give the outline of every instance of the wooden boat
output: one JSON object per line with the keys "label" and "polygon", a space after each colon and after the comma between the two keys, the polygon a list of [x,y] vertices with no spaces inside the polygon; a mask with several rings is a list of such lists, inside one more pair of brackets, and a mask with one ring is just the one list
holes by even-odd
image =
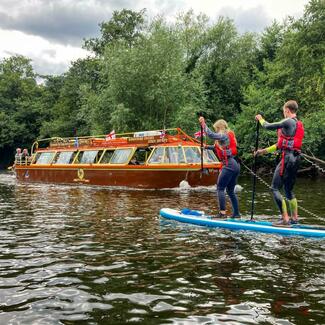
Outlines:
{"label": "wooden boat", "polygon": [[191,187],[202,186],[209,186],[215,184],[221,164],[211,150],[203,150],[203,170],[201,166],[201,150],[199,141],[177,128],[160,131],[154,131],[138,132],[108,136],[65,138],[51,138],[36,141],[33,145],[31,157],[25,158],[18,157],[15,161],[15,169],[17,180],[25,182],[38,182],[68,184],[80,184],[110,186],[122,186],[153,189],[178,187],[182,181],[186,181]]}

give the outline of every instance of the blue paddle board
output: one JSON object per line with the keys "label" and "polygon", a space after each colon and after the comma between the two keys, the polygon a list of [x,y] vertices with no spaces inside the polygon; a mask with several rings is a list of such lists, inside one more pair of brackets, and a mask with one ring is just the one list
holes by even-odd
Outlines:
{"label": "blue paddle board", "polygon": [[164,218],[180,222],[209,227],[223,228],[233,230],[244,230],[267,233],[273,233],[283,235],[315,237],[325,237],[325,227],[317,226],[294,224],[296,225],[280,226],[274,226],[271,222],[265,221],[256,221],[237,219],[214,219],[210,216],[206,215],[202,212],[195,210],[183,209],[182,211],[168,208],[162,208],[160,211],[160,215]]}

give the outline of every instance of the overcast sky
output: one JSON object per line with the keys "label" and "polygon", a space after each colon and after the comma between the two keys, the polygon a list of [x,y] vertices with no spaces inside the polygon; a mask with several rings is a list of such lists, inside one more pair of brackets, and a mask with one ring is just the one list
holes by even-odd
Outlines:
{"label": "overcast sky", "polygon": [[193,9],[196,14],[203,13],[207,14],[213,22],[221,15],[233,18],[240,32],[249,31],[260,32],[274,20],[281,22],[288,16],[300,17],[308,0],[0,0],[0,60],[15,54],[21,54],[32,59],[32,63],[36,72],[43,74],[59,74],[64,72],[69,68],[70,62],[78,58],[87,56],[87,52],[81,49],[84,38],[95,37],[99,35],[99,23],[110,19],[113,11],[125,8],[137,11],[146,8],[148,17],[163,15],[171,20],[175,17],[177,13]]}

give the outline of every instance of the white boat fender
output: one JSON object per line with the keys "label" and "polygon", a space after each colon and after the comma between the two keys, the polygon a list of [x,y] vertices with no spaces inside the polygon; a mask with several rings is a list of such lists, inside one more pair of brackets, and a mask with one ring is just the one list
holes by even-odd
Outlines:
{"label": "white boat fender", "polygon": [[243,189],[243,187],[241,185],[237,184],[235,186],[234,192],[235,190],[235,193],[241,192]]}
{"label": "white boat fender", "polygon": [[186,180],[182,180],[179,185],[179,187],[183,189],[187,189],[191,188],[191,187],[187,181]]}
{"label": "white boat fender", "polygon": [[[242,191],[243,189],[243,187],[241,185],[237,184],[236,183],[234,190],[235,193],[238,193]],[[226,190],[226,187],[224,191],[226,192],[227,188]]]}

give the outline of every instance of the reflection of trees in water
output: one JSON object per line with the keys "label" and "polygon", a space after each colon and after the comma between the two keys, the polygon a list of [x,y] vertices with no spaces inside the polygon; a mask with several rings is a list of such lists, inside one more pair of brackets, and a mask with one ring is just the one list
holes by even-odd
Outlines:
{"label": "reflection of trees in water", "polygon": [[[163,235],[159,226],[159,219],[158,215],[160,207],[176,205],[202,207],[202,202],[211,202],[215,205],[215,198],[214,191],[203,192],[192,192],[158,191],[141,191],[133,190],[85,188],[87,187],[65,187],[61,192],[58,187],[50,188],[51,194],[47,193],[49,204],[61,202],[64,213],[69,216],[78,216],[78,218],[71,218],[65,221],[74,228],[69,232],[75,232],[79,239],[86,234],[92,233],[91,241],[103,244],[111,253],[105,256],[106,263],[117,263],[125,260],[135,266],[124,272],[118,270],[105,273],[109,277],[119,276],[128,278],[136,266],[137,271],[142,270],[147,276],[136,281],[133,286],[137,288],[146,287],[148,281],[159,282],[161,287],[168,286],[168,282],[176,282],[179,277],[184,276],[194,287],[213,286],[218,289],[211,295],[213,300],[221,299],[212,296],[223,294],[225,305],[238,304],[244,289],[240,287],[239,279],[233,279],[232,274],[239,271],[240,265],[237,255],[238,242],[233,239],[225,239],[224,243],[219,243],[217,248],[213,245],[207,247],[202,243],[193,245],[185,241],[174,242],[174,247],[170,250],[170,241],[161,240]],[[217,260],[216,264],[207,263],[213,277],[203,285],[198,282],[197,275],[206,272],[200,265],[207,254]],[[200,299],[207,300],[206,296],[197,293],[191,298],[198,303]],[[87,263],[103,263],[103,258],[99,257]],[[176,238],[182,234],[181,228],[176,228],[174,233]],[[192,236],[186,227],[184,233],[190,241]],[[150,271],[158,273],[154,275],[148,275]],[[183,260],[184,255],[188,256],[187,261]],[[162,272],[168,269],[168,276]],[[202,193],[204,197],[202,201]]]}
{"label": "reflection of trees in water", "polygon": [[[302,324],[306,323],[306,319],[305,317],[309,315],[309,304],[307,301],[306,293],[303,288],[305,287],[312,291],[312,286],[309,282],[310,278],[306,278],[306,274],[313,274],[312,270],[308,271],[308,263],[304,264],[303,261],[309,258],[309,253],[307,256],[305,250],[300,246],[298,241],[294,241],[289,237],[280,237],[278,246],[274,252],[277,256],[281,263],[274,264],[274,270],[272,274],[274,278],[271,285],[269,285],[269,291],[272,295],[271,310],[276,316],[281,316],[288,315],[288,311],[295,317],[296,321]],[[321,266],[319,270],[323,270]]]}
{"label": "reflection of trees in water", "polygon": [[238,274],[242,266],[240,263],[241,258],[240,255],[241,247],[240,249],[241,243],[232,238],[231,238],[225,242],[223,249],[223,255],[218,259],[218,263],[216,266],[213,281],[223,294],[224,298],[225,305],[229,305],[238,304],[241,302],[241,297],[245,289],[241,284],[239,280],[237,275],[235,276],[234,274]]}
{"label": "reflection of trees in water", "polygon": [[50,218],[52,216],[61,217],[60,223],[75,228],[78,234],[87,233],[92,227],[95,234],[105,241],[111,236],[116,237],[116,233],[120,231],[120,240],[124,236],[130,239],[134,238],[137,239],[144,235],[144,238],[149,235],[159,231],[158,224],[158,220],[159,209],[164,206],[175,206],[181,199],[184,205],[190,206],[191,196],[182,196],[181,192],[173,191],[145,191],[121,189],[112,189],[83,186],[72,186],[45,184],[18,184],[14,188],[16,200],[14,204],[16,210],[25,213],[25,217],[29,217],[33,219],[36,213],[38,222],[42,222],[40,219]]}

